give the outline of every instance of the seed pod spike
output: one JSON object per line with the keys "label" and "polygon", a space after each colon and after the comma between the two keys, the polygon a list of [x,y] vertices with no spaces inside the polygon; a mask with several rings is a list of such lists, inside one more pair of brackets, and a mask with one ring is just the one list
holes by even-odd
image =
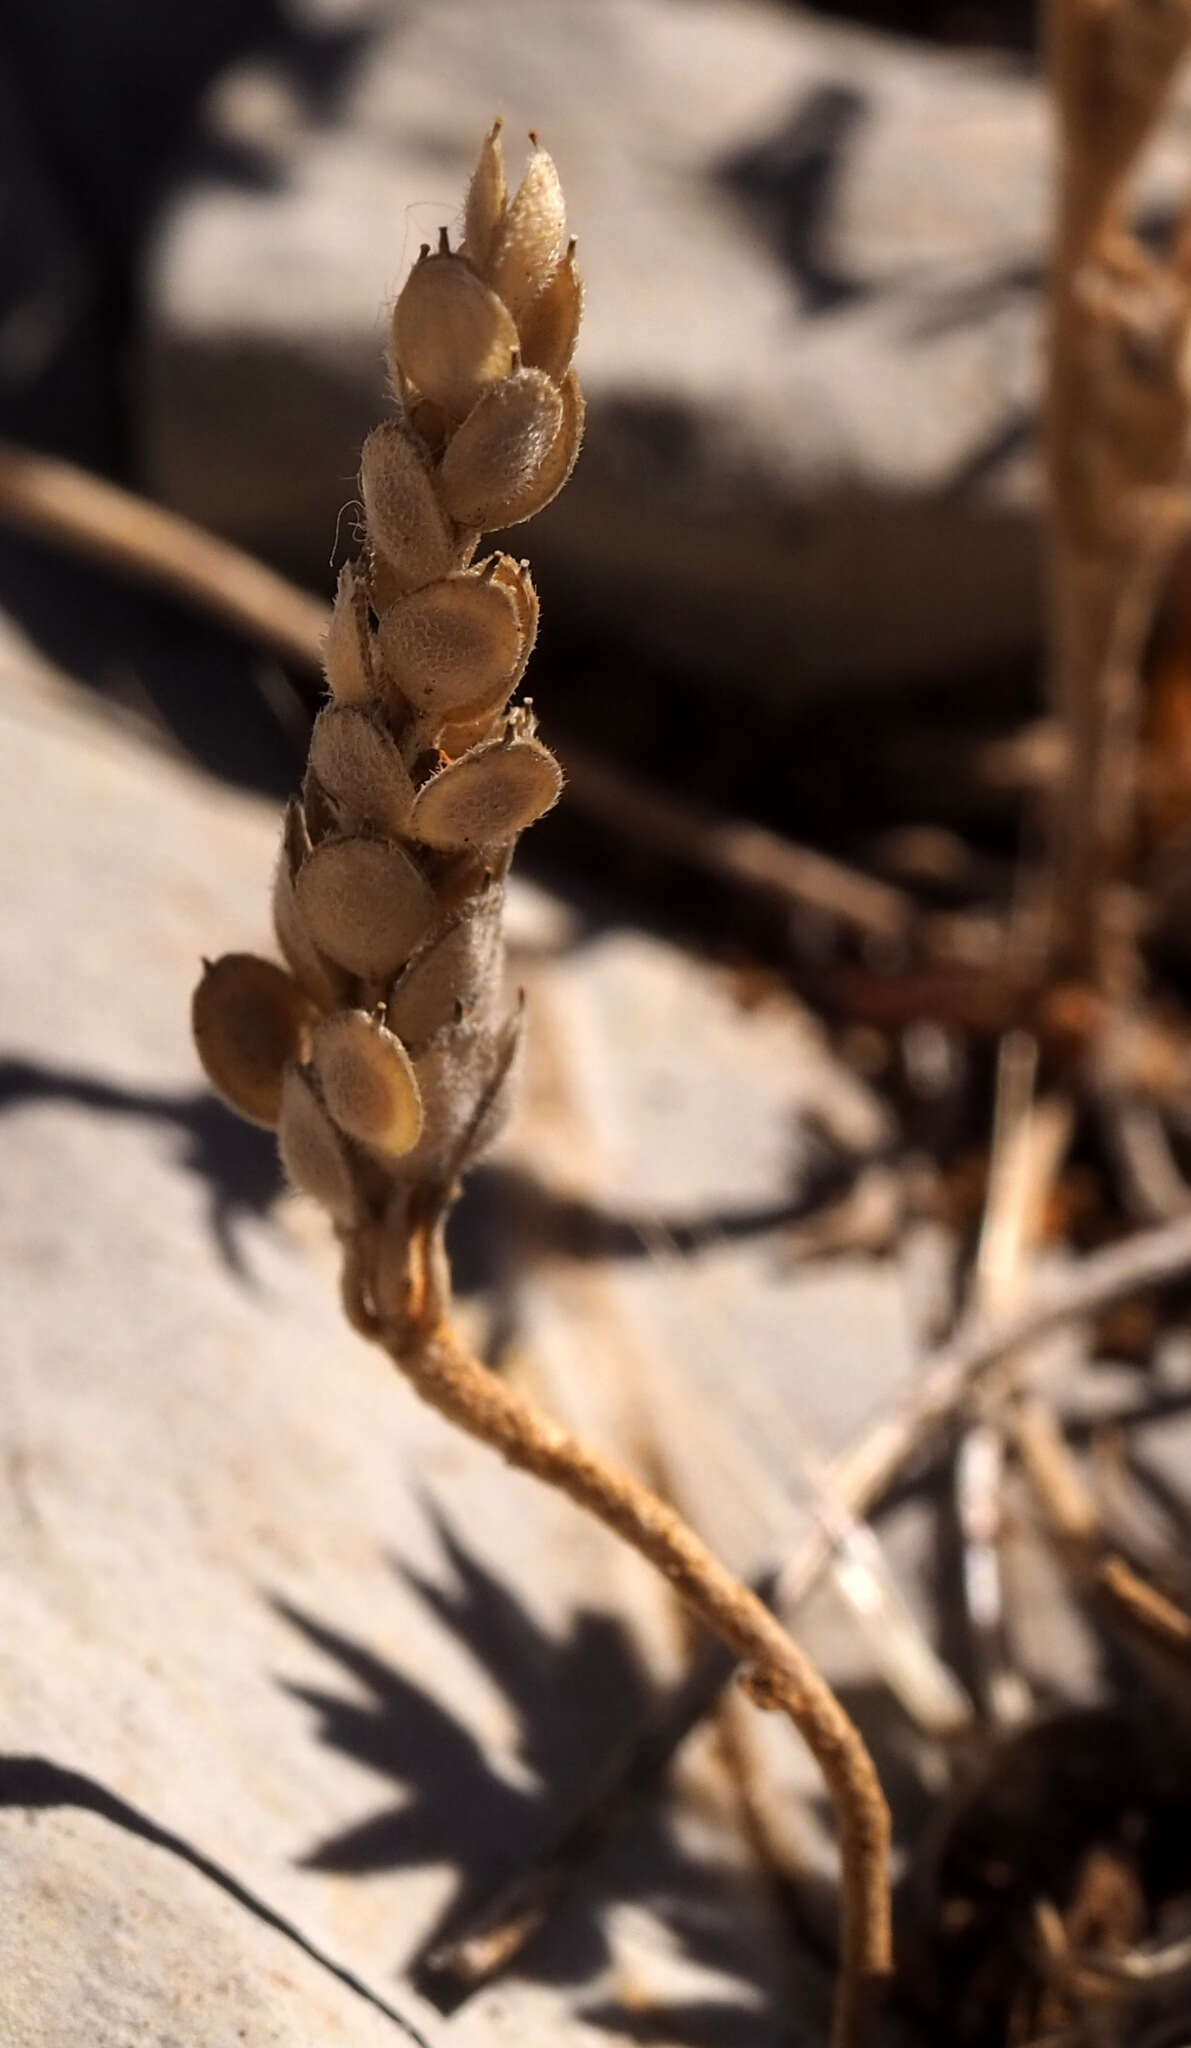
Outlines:
{"label": "seed pod spike", "polygon": [[487,275],[494,244],[503,222],[508,198],[501,139],[502,121],[498,116],[483,144],[469,188],[465,210],[465,234],[464,251],[482,275]]}

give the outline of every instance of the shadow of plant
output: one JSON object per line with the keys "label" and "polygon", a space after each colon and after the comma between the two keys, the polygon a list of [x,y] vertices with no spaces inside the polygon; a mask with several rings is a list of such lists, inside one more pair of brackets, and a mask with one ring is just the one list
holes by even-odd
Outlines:
{"label": "shadow of plant", "polygon": [[[446,2011],[460,2003],[468,1989],[434,1962],[435,1953],[464,1930],[483,1906],[552,1846],[575,1793],[648,1715],[656,1693],[629,1632],[613,1616],[582,1605],[561,1639],[548,1633],[485,1562],[470,1552],[431,1509],[451,1579],[444,1585],[395,1567],[503,1693],[518,1718],[514,1763],[534,1781],[517,1783],[443,1700],[345,1633],[280,1600],[275,1608],[354,1683],[352,1695],[287,1681],[285,1689],[317,1716],[319,1741],[384,1775],[399,1787],[399,1798],[303,1852],[301,1866],[350,1876],[407,1866],[452,1865],[455,1891],[424,1941],[409,1973],[420,1991]],[[546,1921],[516,1958],[517,1972],[541,1983],[570,1986],[590,1983],[614,1958],[605,1921],[610,1907],[631,1902],[656,1909],[672,1946],[702,1969],[747,1982],[756,1941],[756,1898],[739,1871],[713,1854],[695,1854],[678,1839],[672,1802],[664,1782],[625,1811],[626,1825],[581,1847]],[[683,2036],[723,2048],[773,2048],[773,2022],[750,1989],[736,1998],[728,1981],[724,1999],[706,2001],[708,2029]],[[613,1997],[586,2014],[593,2024],[621,2027],[620,2002]],[[644,2015],[629,2008],[624,2013],[630,2036]]]}
{"label": "shadow of plant", "polygon": [[143,1118],[176,1130],[184,1140],[180,1164],[204,1183],[210,1193],[210,1227],[223,1262],[241,1280],[250,1278],[235,1235],[238,1222],[266,1214],[282,1190],[283,1179],[273,1137],[234,1115],[207,1090],[166,1091],[130,1089],[81,1072],[54,1069],[37,1061],[0,1058],[0,1115],[21,1104],[43,1102],[67,1103],[100,1113]]}

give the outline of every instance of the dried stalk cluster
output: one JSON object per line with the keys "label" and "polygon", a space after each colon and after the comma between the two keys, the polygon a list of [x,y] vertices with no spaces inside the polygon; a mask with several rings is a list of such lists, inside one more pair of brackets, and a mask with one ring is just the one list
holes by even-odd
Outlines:
{"label": "dried stalk cluster", "polygon": [[1055,820],[1057,887],[1055,947],[1059,965],[1115,994],[1127,993],[1135,965],[1130,932],[1120,929],[1120,888],[1133,850],[1140,661],[1165,568],[1188,523],[1187,468],[1191,391],[1191,235],[1185,222],[1165,254],[1151,254],[1125,227],[1130,180],[1191,39],[1190,0],[1051,0],[1052,65],[1060,129],[1060,201],[1052,303],[1048,456],[1051,526],[1052,691],[1069,750],[1067,781]]}
{"label": "dried stalk cluster", "polygon": [[728,1572],[666,1502],[560,1427],[468,1353],[451,1325],[442,1226],[456,1183],[499,1119],[517,1031],[501,999],[500,895],[514,840],[560,793],[560,769],[535,736],[529,708],[507,709],[533,644],[538,606],[526,568],[499,554],[474,562],[480,532],[530,517],[563,485],[577,454],[583,406],[571,363],[582,301],[555,168],[537,147],[516,196],[506,197],[498,129],[486,141],[468,196],[462,249],[424,250],[394,309],[393,372],[401,413],[368,437],[361,462],[368,548],[341,579],[325,651],[332,700],[315,726],[302,798],[289,806],[275,894],[275,925],[289,971],[243,954],[209,965],[194,999],[194,1031],[208,1075],[238,1110],[276,1127],[290,1178],[329,1210],[344,1245],[344,1303],[355,1325],[380,1341],[423,1399],[520,1468],[557,1487],[638,1550],[744,1662],[756,1702],[788,1713],[821,1764],[839,1818],[842,1873],[841,1974],[832,2035],[837,2048],[862,2048],[890,1972],[889,1816],[869,1753],[828,1685],[760,1600]]}
{"label": "dried stalk cluster", "polygon": [[345,1244],[356,1319],[399,1322],[407,1310],[409,1243],[434,1233],[460,1175],[495,1132],[504,1106],[518,1028],[503,999],[501,921],[504,878],[517,835],[555,802],[562,783],[557,761],[538,739],[530,706],[508,707],[534,645],[539,607],[527,565],[499,552],[475,559],[482,532],[527,520],[561,489],[578,455],[584,408],[572,361],[582,294],[554,163],[536,147],[515,197],[506,193],[498,123],[484,145],[468,196],[463,247],[424,248],[393,309],[391,366],[400,412],[367,437],[360,464],[366,547],[342,572],[324,652],[331,700],[316,721],[302,793],[287,808],[274,900],[274,924],[287,969],[242,953],[209,964],[193,1000],[195,1042],[214,1087],[242,1114],[276,1129],[289,1178],[328,1209]]}

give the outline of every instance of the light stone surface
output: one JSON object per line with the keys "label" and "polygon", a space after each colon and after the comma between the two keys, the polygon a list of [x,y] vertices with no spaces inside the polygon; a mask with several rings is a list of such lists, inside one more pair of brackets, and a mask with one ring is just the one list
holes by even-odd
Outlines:
{"label": "light stone surface", "polygon": [[[0,778],[10,854],[0,914],[0,1248],[6,1305],[0,1443],[0,1678],[6,1710],[0,1805],[22,1846],[8,1881],[31,1906],[0,1918],[0,2040],[57,2042],[103,2013],[102,2047],[197,2036],[211,2046],[334,2039],[359,2004],[358,2041],[376,2038],[377,2012],[200,1869],[203,1859],[434,2042],[537,2044],[631,2038],[641,2018],[700,2013],[701,2038],[768,2047],[797,1969],[807,2042],[820,2035],[823,1987],[774,1920],[711,1743],[687,1751],[673,1789],[594,1859],[517,1971],[443,2021],[407,1979],[443,1915],[526,1861],[550,1812],[640,1720],[652,1687],[680,1668],[683,1637],[666,1596],[612,1539],[424,1410],[340,1318],[328,1232],[307,1205],[278,1195],[270,1140],[240,1126],[207,1095],[187,1037],[187,1004],[201,952],[263,945],[276,810],[207,780],[85,700],[6,630],[0,641]],[[801,1527],[782,1443],[761,1491],[731,1423],[735,1389],[755,1369],[832,1449],[887,1395],[909,1359],[896,1282],[875,1266],[817,1282],[813,1334],[798,1335],[798,1288],[774,1265],[774,1230],[800,1175],[799,1115],[811,1104],[861,1131],[874,1113],[835,1073],[797,1011],[739,1012],[724,978],[626,930],[590,935],[572,908],[522,887],[512,903],[513,969],[530,988],[531,1047],[520,1118],[458,1217],[462,1314],[555,1408],[624,1456],[670,1457],[691,1512],[747,1562]],[[23,1757],[90,1787],[24,1827]],[[43,1953],[39,1901],[54,1895],[77,1934],[68,1969]],[[849,1355],[850,1389],[839,1405],[820,1371],[826,1351]],[[561,1227],[579,1215],[604,1255],[583,1258]],[[284,1949],[285,1994],[259,2002]],[[127,1807],[175,1845],[139,1840]]]}
{"label": "light stone surface", "polygon": [[85,1809],[66,1806],[0,1813],[0,1911],[4,1927],[0,2003],[0,2045],[9,2048],[151,2048],[226,2048],[246,2043],[261,2048],[394,2048],[420,2039],[334,1977],[283,1933],[269,1926],[171,1851]]}
{"label": "light stone surface", "polygon": [[[218,140],[164,208],[146,288],[142,427],[149,487],[250,546],[285,558],[321,583],[337,515],[350,527],[358,448],[383,399],[384,316],[420,243],[453,226],[479,139],[499,109],[514,166],[526,127],[536,129],[559,161],[588,286],[579,364],[590,405],[586,451],[572,484],[534,529],[535,573],[559,619],[611,649],[663,657],[741,694],[806,695],[838,678],[941,674],[1031,647],[1038,622],[1032,452],[1051,185],[1047,113],[1038,81],[1005,59],[949,53],[839,27],[795,7],[734,0],[391,0],[327,7],[305,0],[289,54],[238,68],[212,96],[208,130]],[[1187,107],[1150,156],[1141,201],[1151,220],[1169,212],[1185,182]]]}

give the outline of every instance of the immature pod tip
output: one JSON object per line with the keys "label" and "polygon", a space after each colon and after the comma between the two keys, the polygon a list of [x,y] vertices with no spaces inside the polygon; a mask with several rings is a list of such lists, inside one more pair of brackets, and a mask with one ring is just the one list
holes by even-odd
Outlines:
{"label": "immature pod tip", "polygon": [[545,287],[566,245],[566,209],[561,184],[553,159],[534,142],[533,152],[517,192],[508,205],[492,251],[490,270],[491,282],[516,320]]}

